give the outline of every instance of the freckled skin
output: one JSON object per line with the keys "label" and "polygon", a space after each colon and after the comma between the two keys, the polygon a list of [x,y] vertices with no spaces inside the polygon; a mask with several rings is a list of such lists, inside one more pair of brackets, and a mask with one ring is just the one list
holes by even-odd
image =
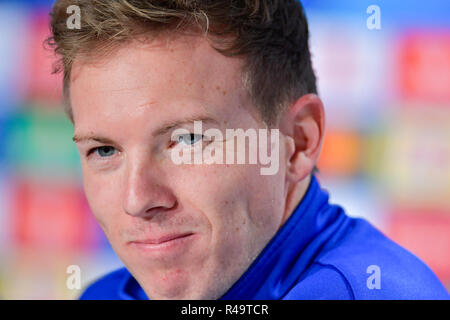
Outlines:
{"label": "freckled skin", "polygon": [[[135,42],[125,45],[99,63],[91,64],[78,59],[74,63],[71,82],[71,96],[75,125],[75,134],[94,134],[107,137],[115,142],[114,146],[119,152],[107,160],[85,156],[88,148],[101,146],[106,144],[78,145],[82,161],[84,187],[91,209],[115,251],[151,299],[216,299],[226,292],[243,273],[281,226],[286,202],[285,159],[283,143],[280,143],[280,171],[272,176],[260,176],[260,165],[176,165],[171,161],[168,146],[170,134],[154,137],[151,133],[164,123],[199,114],[215,117],[224,133],[226,128],[265,128],[242,85],[240,75],[241,60],[220,55],[201,37],[181,37],[173,40],[167,48],[165,40],[156,40],[150,44]],[[155,257],[129,247],[129,241],[167,232],[192,232],[196,236],[181,253]]]}

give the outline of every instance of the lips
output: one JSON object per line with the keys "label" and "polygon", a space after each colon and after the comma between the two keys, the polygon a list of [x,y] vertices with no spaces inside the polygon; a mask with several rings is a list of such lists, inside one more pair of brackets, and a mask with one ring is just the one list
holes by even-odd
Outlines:
{"label": "lips", "polygon": [[173,234],[152,238],[141,240],[132,241],[131,243],[140,244],[158,245],[175,240],[184,238],[193,235],[193,233],[189,232],[190,233]]}

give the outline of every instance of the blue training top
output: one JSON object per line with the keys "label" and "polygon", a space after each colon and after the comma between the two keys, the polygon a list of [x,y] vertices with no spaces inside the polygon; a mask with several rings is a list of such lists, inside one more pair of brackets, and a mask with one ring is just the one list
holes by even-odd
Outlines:
{"label": "blue training top", "polygon": [[[305,195],[290,217],[241,277],[220,299],[362,299],[449,299],[449,293],[430,269],[417,257],[389,239],[364,219],[348,217],[340,206],[330,204],[328,192],[321,188],[314,175]],[[148,299],[144,291],[125,267],[106,275],[89,286],[79,299]]]}

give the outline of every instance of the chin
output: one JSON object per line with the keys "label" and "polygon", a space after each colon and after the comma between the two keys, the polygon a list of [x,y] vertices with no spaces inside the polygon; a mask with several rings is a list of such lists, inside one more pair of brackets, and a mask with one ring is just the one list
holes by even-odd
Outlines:
{"label": "chin", "polygon": [[194,289],[191,287],[187,287],[178,283],[173,283],[171,284],[165,283],[162,287],[160,283],[158,287],[157,285],[153,285],[152,288],[158,288],[159,291],[151,290],[145,290],[147,295],[150,300],[193,300],[202,299],[202,295],[197,292],[193,292]]}

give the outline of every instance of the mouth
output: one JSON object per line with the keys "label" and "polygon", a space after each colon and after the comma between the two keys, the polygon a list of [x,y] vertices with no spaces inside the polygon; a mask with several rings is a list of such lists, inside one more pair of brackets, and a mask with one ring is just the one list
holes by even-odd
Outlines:
{"label": "mouth", "polygon": [[142,240],[132,241],[132,243],[141,244],[151,244],[155,245],[162,244],[173,240],[180,239],[194,234],[192,233],[184,233],[180,234],[172,234],[163,236],[156,238],[151,238]]}
{"label": "mouth", "polygon": [[188,233],[170,234],[159,237],[145,239],[141,240],[131,241],[130,244],[132,246],[142,250],[156,252],[163,252],[172,251],[176,249],[181,249],[185,247],[189,242],[195,238],[196,234],[190,232]]}

